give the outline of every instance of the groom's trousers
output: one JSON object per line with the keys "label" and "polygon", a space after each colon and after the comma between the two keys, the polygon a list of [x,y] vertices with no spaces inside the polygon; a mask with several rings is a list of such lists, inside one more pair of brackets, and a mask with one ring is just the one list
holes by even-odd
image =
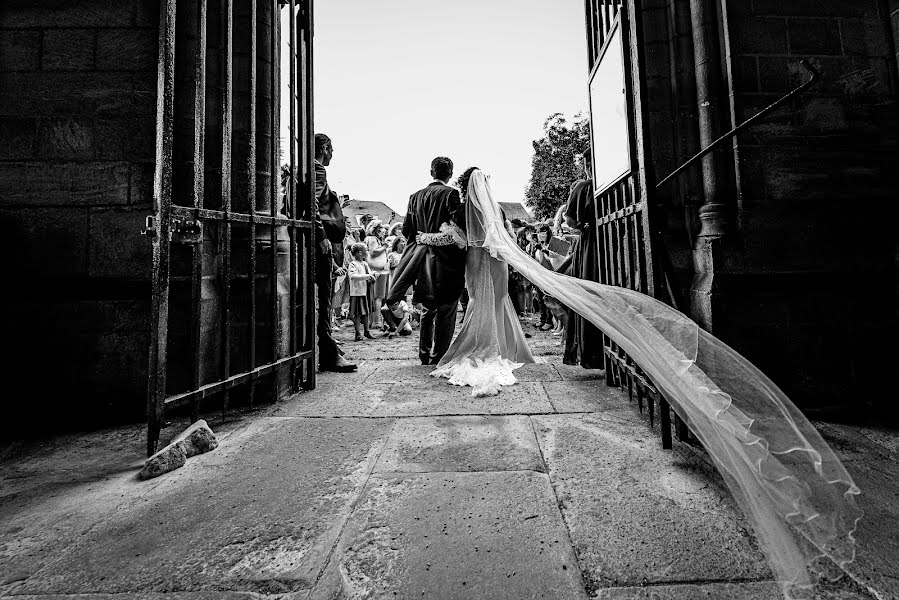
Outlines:
{"label": "groom's trousers", "polygon": [[422,305],[419,346],[419,356],[423,363],[436,364],[449,348],[455,328],[455,314],[459,302],[454,302],[450,304],[430,305],[426,304]]}

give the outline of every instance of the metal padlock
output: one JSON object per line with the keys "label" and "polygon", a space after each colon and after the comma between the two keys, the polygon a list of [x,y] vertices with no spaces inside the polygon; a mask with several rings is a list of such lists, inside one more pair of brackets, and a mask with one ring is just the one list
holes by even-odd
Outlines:
{"label": "metal padlock", "polygon": [[158,231],[155,216],[151,215],[147,215],[145,222],[145,228],[141,231],[141,235],[144,235],[148,237],[153,238],[158,235]]}

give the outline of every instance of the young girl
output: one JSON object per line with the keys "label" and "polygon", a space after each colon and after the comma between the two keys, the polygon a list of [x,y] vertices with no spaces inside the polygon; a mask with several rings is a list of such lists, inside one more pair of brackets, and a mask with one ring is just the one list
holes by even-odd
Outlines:
{"label": "young girl", "polygon": [[348,275],[350,282],[350,307],[349,312],[355,328],[355,341],[361,341],[364,335],[360,333],[360,320],[363,326],[365,338],[374,339],[369,330],[369,316],[371,312],[369,304],[368,287],[377,277],[371,271],[366,261],[368,252],[366,244],[361,242],[351,245],[351,252],[354,260],[349,264]]}

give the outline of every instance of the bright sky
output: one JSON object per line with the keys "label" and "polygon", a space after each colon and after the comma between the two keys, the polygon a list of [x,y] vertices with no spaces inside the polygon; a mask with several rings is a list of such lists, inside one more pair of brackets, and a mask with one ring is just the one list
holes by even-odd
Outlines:
{"label": "bright sky", "polygon": [[449,156],[455,164],[454,177],[473,164],[491,174],[491,180],[499,201],[523,201],[533,154],[532,141],[541,136],[544,119],[559,111],[569,116],[587,109],[587,61],[582,0],[320,0],[315,2],[314,97],[316,131],[329,134],[336,150],[327,176],[334,191],[359,199],[382,201],[404,214],[410,194],[430,183],[429,161],[437,155]]}

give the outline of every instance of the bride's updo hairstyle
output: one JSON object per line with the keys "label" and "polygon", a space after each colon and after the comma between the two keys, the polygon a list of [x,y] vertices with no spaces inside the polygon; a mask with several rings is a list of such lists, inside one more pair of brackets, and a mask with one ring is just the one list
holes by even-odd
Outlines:
{"label": "bride's updo hairstyle", "polygon": [[479,168],[474,166],[468,168],[460,175],[456,181],[456,185],[460,190],[463,197],[467,197],[469,181],[473,172]]}

